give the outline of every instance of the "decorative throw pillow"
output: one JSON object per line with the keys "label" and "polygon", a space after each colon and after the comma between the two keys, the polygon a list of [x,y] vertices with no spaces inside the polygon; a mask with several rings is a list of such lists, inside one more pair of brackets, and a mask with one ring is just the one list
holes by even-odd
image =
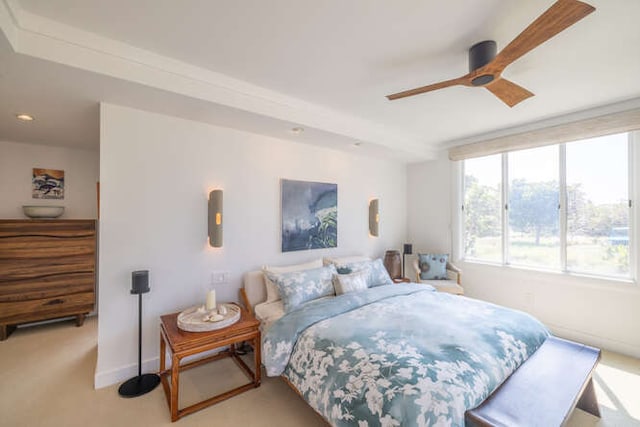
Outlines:
{"label": "decorative throw pillow", "polygon": [[367,287],[373,287],[390,284],[394,284],[383,264],[382,259],[377,259],[375,260],[370,260],[354,262],[341,266],[349,268],[354,272],[364,270],[368,270],[367,283]]}
{"label": "decorative throw pillow", "polygon": [[265,276],[269,278],[276,286],[283,303],[284,311],[288,313],[308,301],[327,296],[334,295],[334,289],[332,280],[334,275],[337,273],[334,265],[324,267],[293,272],[277,273],[273,273],[269,271],[265,271]]}
{"label": "decorative throw pillow", "polygon": [[367,279],[369,275],[369,271],[365,269],[348,274],[338,274],[335,278],[334,285],[337,296],[346,293],[364,290],[368,288],[367,283]]}
{"label": "decorative throw pillow", "polygon": [[448,254],[418,254],[420,273],[420,278],[423,280],[448,280],[446,269],[448,258]]}
{"label": "decorative throw pillow", "polygon": [[309,262],[295,265],[284,266],[280,267],[266,266],[262,268],[264,275],[264,279],[267,295],[267,300],[264,302],[271,302],[280,300],[280,296],[277,287],[273,281],[269,279],[266,273],[268,272],[275,273],[281,273],[305,270],[322,267],[322,259],[318,259]]}

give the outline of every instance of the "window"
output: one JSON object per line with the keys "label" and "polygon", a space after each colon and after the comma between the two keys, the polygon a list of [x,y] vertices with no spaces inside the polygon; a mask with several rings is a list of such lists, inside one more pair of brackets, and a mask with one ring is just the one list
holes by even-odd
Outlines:
{"label": "window", "polygon": [[629,276],[629,223],[628,148],[626,134],[603,138],[596,138],[566,145],[567,197],[567,269],[571,271],[591,272],[596,274]]}
{"label": "window", "polygon": [[476,158],[466,159],[463,164],[463,230],[464,258],[473,260],[616,277],[630,277],[632,273],[630,266],[631,254],[630,237],[632,233],[630,185],[630,133],[614,135]]}
{"label": "window", "polygon": [[464,249],[465,257],[472,259],[477,259],[498,262],[502,260],[502,236],[501,183],[501,155],[495,155],[476,159],[465,163],[464,221],[465,241]]}
{"label": "window", "polygon": [[508,155],[508,202],[507,206],[509,243],[508,257],[510,264],[550,268],[560,268],[559,193],[559,160],[557,145],[514,152]]}

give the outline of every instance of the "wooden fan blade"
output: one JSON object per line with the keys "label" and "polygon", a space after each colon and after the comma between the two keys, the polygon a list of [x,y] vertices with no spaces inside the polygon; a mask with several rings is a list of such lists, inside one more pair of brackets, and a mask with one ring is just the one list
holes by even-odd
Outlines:
{"label": "wooden fan blade", "polygon": [[535,95],[523,87],[522,87],[508,80],[500,78],[484,86],[497,97],[510,107],[512,107],[524,100]]}
{"label": "wooden fan blade", "polygon": [[498,54],[495,58],[488,66],[491,71],[498,74],[502,72],[504,68],[522,56],[582,19],[594,11],[595,7],[577,0],[558,0],[546,11],[532,23]]}
{"label": "wooden fan blade", "polygon": [[385,96],[390,100],[394,100],[397,99],[416,95],[427,92],[452,86],[459,85],[467,84],[467,75],[459,78],[448,80],[437,83],[424,86]]}

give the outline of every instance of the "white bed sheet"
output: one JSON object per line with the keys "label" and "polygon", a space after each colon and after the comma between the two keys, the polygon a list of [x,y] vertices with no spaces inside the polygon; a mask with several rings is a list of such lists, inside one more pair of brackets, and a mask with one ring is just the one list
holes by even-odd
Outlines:
{"label": "white bed sheet", "polygon": [[[260,325],[261,333],[265,333],[275,321],[284,316],[285,312],[282,300],[278,300],[276,301],[259,303],[254,308],[255,316],[261,323]],[[301,305],[303,306],[308,303],[335,298],[335,295],[330,295],[305,302]]]}
{"label": "white bed sheet", "polygon": [[256,317],[261,323],[260,327],[263,334],[268,330],[272,323],[281,318],[285,314],[282,300],[278,300],[271,302],[264,302],[256,305],[254,309]]}

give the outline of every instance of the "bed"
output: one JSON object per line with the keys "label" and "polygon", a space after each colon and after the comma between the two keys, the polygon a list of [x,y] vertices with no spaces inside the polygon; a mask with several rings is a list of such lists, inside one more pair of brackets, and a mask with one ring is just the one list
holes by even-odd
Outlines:
{"label": "bed", "polygon": [[[597,410],[591,379],[594,362],[579,374],[558,416],[551,417],[551,424],[541,424],[539,414],[527,415],[523,407],[513,404],[513,393],[500,393],[509,386],[524,382],[526,391],[546,386],[536,367],[529,375],[516,375],[519,371],[527,372],[528,360],[541,348],[557,345],[541,322],[524,313],[473,299],[436,292],[428,285],[410,283],[368,287],[339,295],[325,295],[318,285],[310,297],[294,305],[268,299],[262,271],[246,274],[243,294],[247,305],[255,308],[256,316],[261,320],[263,365],[268,376],[280,376],[318,413],[332,426],[451,426],[472,425],[560,425],[576,405]],[[315,268],[307,276],[285,272],[280,276],[291,278],[291,287],[297,289],[319,279],[306,277],[321,272],[328,278],[327,267]],[[568,353],[550,357],[564,360],[574,349],[567,346]],[[550,366],[548,356],[535,363]],[[336,273],[333,269],[331,282],[335,281]],[[531,417],[536,418],[530,424],[525,421]]]}

